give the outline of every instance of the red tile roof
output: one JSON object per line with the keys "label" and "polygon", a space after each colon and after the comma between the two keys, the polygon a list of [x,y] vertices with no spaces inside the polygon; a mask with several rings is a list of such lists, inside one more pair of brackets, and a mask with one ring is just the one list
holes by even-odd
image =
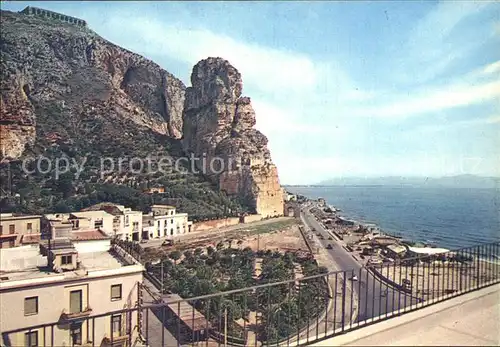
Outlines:
{"label": "red tile roof", "polygon": [[21,241],[22,244],[36,244],[40,242],[41,240],[41,234],[26,234],[22,236]]}
{"label": "red tile roof", "polygon": [[71,240],[74,241],[79,241],[98,240],[105,240],[110,239],[110,237],[104,234],[102,231],[98,230],[90,230],[88,231],[75,231],[71,233]]}

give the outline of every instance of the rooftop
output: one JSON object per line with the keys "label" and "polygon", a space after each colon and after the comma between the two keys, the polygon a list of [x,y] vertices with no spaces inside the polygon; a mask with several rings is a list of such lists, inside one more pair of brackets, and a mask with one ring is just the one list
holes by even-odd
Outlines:
{"label": "rooftop", "polygon": [[409,251],[420,254],[435,254],[446,253],[450,251],[450,250],[443,248],[422,247],[412,247],[410,246],[408,247]]}
{"label": "rooftop", "polygon": [[175,209],[175,206],[167,205],[152,205],[151,208],[156,208],[171,209]]}
{"label": "rooftop", "polygon": [[[42,283],[63,281],[85,277],[96,277],[116,274],[135,272],[139,272],[143,270],[142,265],[132,264],[116,254],[113,250],[105,251],[98,251],[78,254],[78,260],[81,266],[77,270],[60,273],[56,273],[47,267],[47,257],[43,256],[39,253],[33,253],[33,249],[24,249],[23,255],[23,249],[19,248],[13,257],[21,260],[19,269],[11,271],[0,271],[0,290],[6,288],[30,285],[34,285]],[[2,252],[2,256],[8,255]]]}
{"label": "rooftop", "polygon": [[21,219],[30,219],[41,218],[41,215],[28,215],[12,213],[0,213],[0,221],[6,220]]}
{"label": "rooftop", "polygon": [[110,237],[106,235],[106,234],[99,230],[89,230],[87,231],[73,231],[71,235],[71,240],[76,241],[80,241],[99,240],[106,240],[110,239]]}

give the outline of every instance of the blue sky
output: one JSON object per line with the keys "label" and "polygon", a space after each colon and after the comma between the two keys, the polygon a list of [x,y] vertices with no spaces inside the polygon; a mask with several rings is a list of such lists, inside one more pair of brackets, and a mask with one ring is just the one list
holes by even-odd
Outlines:
{"label": "blue sky", "polygon": [[[108,40],[150,58],[188,84],[192,66],[198,61],[209,56],[219,56],[228,60],[242,73],[245,95],[250,96],[257,115],[257,126],[268,138],[273,159],[278,167],[282,184],[314,183],[328,178],[357,176],[437,176],[461,174],[500,175],[500,3],[463,1],[361,2],[206,2],[43,2],[31,4],[86,19],[91,28]],[[28,3],[2,2],[2,9],[19,11]]]}

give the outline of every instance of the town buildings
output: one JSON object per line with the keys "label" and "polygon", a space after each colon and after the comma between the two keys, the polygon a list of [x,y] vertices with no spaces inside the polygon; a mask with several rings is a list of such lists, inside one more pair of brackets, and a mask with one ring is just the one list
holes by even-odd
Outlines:
{"label": "town buildings", "polygon": [[0,249],[16,247],[23,244],[30,244],[34,238],[40,237],[41,229],[40,224],[41,216],[37,215],[21,215],[9,213],[0,213]]}
{"label": "town buildings", "polygon": [[139,241],[142,239],[142,235],[143,213],[140,211],[135,211],[128,207],[122,205],[107,203],[101,203],[87,208],[84,213],[95,211],[103,211],[112,216],[112,227],[108,230],[112,230],[111,235],[122,240],[135,241]]}
{"label": "town buildings", "polygon": [[191,232],[192,221],[188,221],[188,213],[177,213],[175,206],[165,205],[151,205],[151,212],[143,217],[143,237],[148,239],[159,238],[170,238],[174,236],[189,233]]}
{"label": "town buildings", "polygon": [[110,239],[98,231],[88,232],[73,231],[70,237],[55,234],[53,240],[43,242],[39,245],[22,246],[10,249],[1,249],[0,292],[0,316],[2,339],[2,346],[64,346],[87,345],[130,346],[130,341],[135,341],[138,335],[140,321],[136,311],[115,314],[99,317],[99,315],[124,309],[136,307],[139,301],[139,287],[142,282],[143,266],[124,254],[116,245],[111,246]]}
{"label": "town buildings", "polygon": [[78,212],[44,215],[42,223],[44,231],[50,235],[52,235],[56,229],[77,230],[83,231],[88,230],[100,230],[109,236],[123,240],[132,241],[140,241],[141,237],[142,223],[143,215],[141,211],[134,211],[121,205],[111,204],[99,204],[83,211]]}

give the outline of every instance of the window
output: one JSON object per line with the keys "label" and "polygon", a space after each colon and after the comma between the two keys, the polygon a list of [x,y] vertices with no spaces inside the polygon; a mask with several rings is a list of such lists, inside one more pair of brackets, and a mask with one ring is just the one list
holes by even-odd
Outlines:
{"label": "window", "polygon": [[174,213],[173,209],[170,214],[173,215]]}
{"label": "window", "polygon": [[172,225],[174,222],[174,220],[172,218],[171,221]]}
{"label": "window", "polygon": [[94,227],[95,229],[99,229],[103,227],[103,220],[98,220],[94,222]]}
{"label": "window", "polygon": [[121,315],[113,315],[112,318],[112,324],[113,334],[120,335],[121,331]]}
{"label": "window", "polygon": [[174,229],[172,228],[171,227],[170,234],[173,235]]}
{"label": "window", "polygon": [[72,323],[70,327],[70,333],[73,347],[75,345],[81,345],[82,343],[82,323]]}
{"label": "window", "polygon": [[61,257],[61,265],[65,265],[72,264],[72,256],[70,255],[64,255],[62,256]]}
{"label": "window", "polygon": [[27,229],[28,233],[31,233],[32,231],[32,223],[27,223]]}
{"label": "window", "polygon": [[3,226],[0,225],[0,235],[4,234],[3,233]]}
{"label": "window", "polygon": [[120,300],[122,297],[122,286],[121,284],[111,285],[111,300]]}
{"label": "window", "polygon": [[129,217],[127,214],[125,217],[125,226],[129,226]]}
{"label": "window", "polygon": [[70,292],[70,313],[75,313],[82,312],[82,290],[76,290]]}
{"label": "window", "polygon": [[24,299],[24,314],[27,315],[34,315],[38,313],[38,297],[29,297]]}
{"label": "window", "polygon": [[31,332],[25,333],[25,346],[28,347],[38,347],[38,331],[35,331]]}
{"label": "window", "polygon": [[9,243],[9,247],[11,248],[15,247],[15,240],[10,240]]}
{"label": "window", "polygon": [[9,232],[10,234],[14,234],[15,232],[15,226],[16,225],[13,224],[9,225]]}

